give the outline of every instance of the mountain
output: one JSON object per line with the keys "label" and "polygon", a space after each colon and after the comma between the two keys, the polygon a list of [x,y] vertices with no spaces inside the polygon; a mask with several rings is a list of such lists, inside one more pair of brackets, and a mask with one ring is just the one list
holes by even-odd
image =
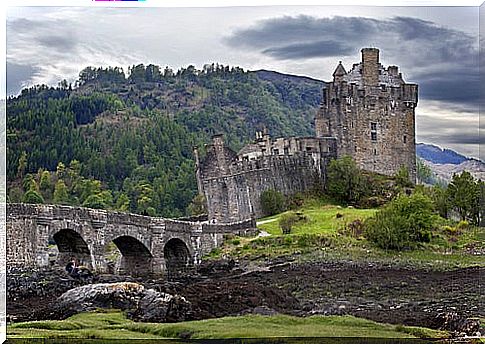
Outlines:
{"label": "mountain", "polygon": [[468,171],[477,179],[485,180],[485,163],[479,160],[469,158],[450,149],[444,149],[434,145],[421,143],[416,144],[416,154],[422,160],[424,164],[430,168],[433,173],[437,178],[447,182],[451,181],[454,173],[458,174],[464,171]]}
{"label": "mountain", "polygon": [[175,71],[168,69],[162,70],[156,65],[130,67],[128,76],[119,68],[85,68],[74,87],[62,81],[58,87],[37,86],[22,90],[21,95],[7,99],[7,174],[9,190],[9,201],[39,201],[127,210],[131,212],[173,217],[185,215],[189,204],[197,193],[192,152],[194,145],[204,154],[204,146],[213,134],[223,133],[229,146],[236,150],[253,139],[256,131],[266,127],[273,136],[313,135],[312,122],[321,100],[323,82],[309,78],[295,77],[268,71],[248,72],[239,68],[211,64],[198,71],[192,66]]}
{"label": "mountain", "polygon": [[416,154],[421,158],[427,161],[431,162],[435,164],[453,164],[457,165],[462,163],[468,160],[468,158],[452,150],[448,149],[444,149],[434,145],[421,143],[416,144]]}

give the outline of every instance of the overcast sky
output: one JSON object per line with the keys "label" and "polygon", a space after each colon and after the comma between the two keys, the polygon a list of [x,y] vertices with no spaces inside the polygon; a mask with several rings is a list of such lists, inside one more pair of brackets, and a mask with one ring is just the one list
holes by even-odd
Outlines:
{"label": "overcast sky", "polygon": [[55,85],[63,78],[74,82],[80,70],[87,66],[122,66],[127,72],[127,66],[137,63],[167,65],[175,69],[192,64],[200,68],[206,63],[214,62],[239,66],[249,70],[266,69],[307,76],[329,81],[338,61],[342,60],[347,70],[360,59],[360,49],[365,46],[379,47],[381,54],[381,62],[386,66],[390,64],[399,66],[406,81],[419,83],[419,102],[416,112],[418,142],[432,143],[456,150],[468,156],[479,157],[478,144],[485,142],[484,135],[479,136],[478,7],[337,7],[327,6],[317,7],[287,6],[283,7],[172,8],[67,8],[37,7],[9,8],[7,14],[7,94],[17,94],[22,87],[40,83]]}

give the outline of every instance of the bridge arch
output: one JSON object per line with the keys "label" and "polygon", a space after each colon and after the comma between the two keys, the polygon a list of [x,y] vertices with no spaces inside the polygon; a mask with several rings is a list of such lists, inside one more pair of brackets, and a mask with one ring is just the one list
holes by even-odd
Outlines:
{"label": "bridge arch", "polygon": [[88,245],[82,236],[76,230],[69,228],[64,228],[55,232],[52,236],[52,241],[56,244],[58,252],[55,263],[56,265],[65,266],[73,257],[77,260],[79,265],[83,265],[91,269],[93,265],[92,264],[91,253]]}
{"label": "bridge arch", "polygon": [[144,275],[152,273],[152,266],[153,256],[146,244],[134,237],[129,235],[122,235],[111,240],[119,251],[121,255],[116,263],[115,272],[119,274],[125,274],[135,276],[140,275]]}
{"label": "bridge arch", "polygon": [[176,276],[182,274],[187,271],[191,267],[192,263],[192,255],[186,243],[182,239],[176,238],[171,238],[165,243],[163,252],[164,254],[165,265],[167,276],[170,277]]}

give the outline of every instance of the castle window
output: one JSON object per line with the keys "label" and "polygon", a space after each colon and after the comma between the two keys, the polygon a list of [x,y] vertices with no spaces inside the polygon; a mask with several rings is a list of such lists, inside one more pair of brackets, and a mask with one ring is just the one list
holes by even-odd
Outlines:
{"label": "castle window", "polygon": [[385,93],[386,89],[386,85],[384,84],[379,85],[381,86],[381,91],[384,91]]}
{"label": "castle window", "polygon": [[306,151],[309,152],[312,150],[312,147],[306,147]]}
{"label": "castle window", "polygon": [[274,155],[279,155],[279,150],[278,149],[274,149],[273,153],[274,151]]}
{"label": "castle window", "polygon": [[407,137],[405,134],[403,137],[403,141],[406,145],[407,141]]}
{"label": "castle window", "polygon": [[377,155],[377,151],[378,150],[374,149],[374,155]]}
{"label": "castle window", "polygon": [[371,140],[373,141],[377,141],[377,123],[375,122],[371,122]]}

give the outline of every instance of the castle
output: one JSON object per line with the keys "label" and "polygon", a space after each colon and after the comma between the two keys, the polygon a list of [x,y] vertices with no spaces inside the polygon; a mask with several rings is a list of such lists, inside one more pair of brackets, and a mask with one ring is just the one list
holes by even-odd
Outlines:
{"label": "castle", "polygon": [[417,104],[417,85],[405,83],[396,66],[383,67],[379,60],[379,50],[375,48],[363,48],[361,62],[355,64],[348,73],[340,62],[333,74],[333,81],[327,84],[323,91],[322,104],[315,117],[315,137],[296,137],[272,139],[266,131],[256,133],[256,141],[245,146],[237,153],[225,146],[221,135],[214,136],[204,159],[199,161],[198,151],[194,150],[196,161],[196,174],[199,192],[206,197],[209,220],[213,222],[235,222],[263,215],[260,202],[260,194],[267,189],[274,189],[288,195],[306,191],[325,184],[326,167],[330,160],[346,155],[350,155],[361,169],[392,176],[403,166],[409,171],[410,178],[414,183],[416,176],[415,141],[415,108]]}

